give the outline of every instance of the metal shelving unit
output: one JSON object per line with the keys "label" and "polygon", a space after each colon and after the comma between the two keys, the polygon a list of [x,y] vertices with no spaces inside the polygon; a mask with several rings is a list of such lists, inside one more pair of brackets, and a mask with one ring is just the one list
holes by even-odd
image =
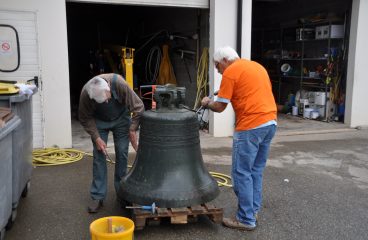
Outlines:
{"label": "metal shelving unit", "polygon": [[[337,59],[341,53],[337,53],[331,49],[338,49],[337,52],[344,51],[344,34],[336,38],[331,37],[332,31],[332,26],[339,24],[345,28],[345,23],[339,22],[323,21],[325,22],[312,23],[289,26],[285,26],[280,28],[281,39],[280,43],[281,55],[279,61],[279,69],[284,62],[289,64],[293,70],[289,73],[281,73],[279,76],[278,86],[279,92],[283,89],[291,89],[296,92],[297,90],[316,91],[324,92],[326,97],[326,104],[324,107],[324,120],[328,121],[328,117],[327,103],[329,99],[329,95],[331,84],[329,78],[334,77],[330,74],[337,74],[329,72],[329,66],[336,64],[340,64]],[[321,39],[316,39],[312,30],[322,26],[328,29],[328,36]],[[284,92],[279,93],[278,96],[285,96],[278,99],[279,103],[283,103],[282,100],[288,95]],[[312,34],[303,35],[305,29],[312,32]],[[297,34],[299,29],[300,35]],[[287,85],[292,85],[291,87]]]}

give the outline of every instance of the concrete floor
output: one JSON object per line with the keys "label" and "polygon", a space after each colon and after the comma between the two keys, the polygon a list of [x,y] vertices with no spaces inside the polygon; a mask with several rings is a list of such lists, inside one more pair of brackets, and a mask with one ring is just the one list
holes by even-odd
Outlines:
{"label": "concrete floor", "polygon": [[[198,222],[184,225],[163,224],[159,226],[148,226],[144,230],[135,232],[135,239],[174,239],[296,239],[366,239],[366,225],[368,221],[368,149],[368,130],[360,130],[350,129],[339,123],[326,123],[302,119],[284,115],[279,118],[278,132],[272,144],[270,156],[264,176],[264,204],[260,216],[258,228],[253,232],[245,232],[226,228],[218,224],[214,224],[205,217],[200,218]],[[90,239],[89,224],[94,220],[101,217],[115,215],[129,216],[128,212],[117,203],[112,184],[112,178],[109,178],[109,189],[104,208],[97,214],[91,215],[86,212],[92,165],[91,157],[86,157],[77,163],[53,167],[39,167],[34,169],[31,188],[28,197],[20,201],[17,218],[12,229],[7,232],[6,239],[12,240],[29,239],[35,240],[82,239]],[[214,138],[202,132],[201,137],[202,155],[207,168],[212,171],[230,174],[231,164],[231,138]],[[232,216],[236,212],[237,201],[231,188],[221,187],[220,196],[213,201],[216,206],[223,207],[225,216]],[[73,128],[73,147],[87,152],[91,150],[89,137],[75,124]],[[109,164],[109,176],[112,176],[114,166]],[[131,149],[130,161],[134,160],[135,154]],[[113,153],[113,146],[109,144],[109,152]]]}

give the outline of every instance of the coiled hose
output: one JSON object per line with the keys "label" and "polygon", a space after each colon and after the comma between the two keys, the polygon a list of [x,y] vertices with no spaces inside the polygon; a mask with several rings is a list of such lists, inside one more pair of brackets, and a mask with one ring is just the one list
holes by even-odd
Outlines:
{"label": "coiled hose", "polygon": [[92,155],[79,150],[71,149],[51,148],[48,148],[44,149],[37,149],[32,152],[33,159],[32,161],[34,166],[50,166],[61,165],[75,162],[80,160],[83,159],[84,155],[92,156]]}
{"label": "coiled hose", "polygon": [[[38,149],[34,150],[32,154],[33,158],[33,165],[38,167],[41,166],[51,166],[67,164],[75,162],[82,160],[85,155],[92,156],[92,154],[84,152],[79,150],[72,149],[48,148],[44,149]],[[231,177],[228,175],[216,172],[210,172],[211,176],[217,180],[218,186],[232,187],[231,182]],[[107,159],[108,163],[115,164],[115,161],[111,161]],[[129,164],[127,168],[132,168]]]}
{"label": "coiled hose", "polygon": [[232,187],[231,181],[231,177],[228,175],[216,172],[209,172],[214,179],[216,179],[216,180],[218,184],[218,186]]}

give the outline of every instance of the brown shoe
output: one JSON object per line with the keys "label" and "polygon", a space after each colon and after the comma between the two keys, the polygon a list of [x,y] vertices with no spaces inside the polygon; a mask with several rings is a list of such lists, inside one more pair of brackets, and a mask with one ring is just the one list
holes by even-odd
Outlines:
{"label": "brown shoe", "polygon": [[223,218],[223,222],[222,220],[223,225],[229,228],[232,228],[242,230],[251,231],[255,230],[256,226],[254,226],[242,223],[237,220],[238,219],[232,218]]}
{"label": "brown shoe", "polygon": [[94,200],[92,199],[89,204],[88,207],[88,212],[91,213],[97,213],[99,210],[103,205],[103,200]]}

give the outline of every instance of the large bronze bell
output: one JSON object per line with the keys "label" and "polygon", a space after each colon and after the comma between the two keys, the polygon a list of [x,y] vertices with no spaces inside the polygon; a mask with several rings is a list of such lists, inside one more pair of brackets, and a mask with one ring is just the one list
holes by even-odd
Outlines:
{"label": "large bronze bell", "polygon": [[141,205],[149,205],[155,202],[157,207],[183,207],[192,206],[208,202],[217,197],[219,193],[219,189],[216,182],[210,175],[204,165],[201,153],[199,135],[199,125],[197,117],[195,113],[182,107],[185,99],[185,88],[165,86],[158,86],[155,91],[154,98],[157,103],[156,110],[151,110],[144,112],[141,121],[141,125],[138,152],[133,166],[129,173],[122,179],[119,197],[129,202]]}

